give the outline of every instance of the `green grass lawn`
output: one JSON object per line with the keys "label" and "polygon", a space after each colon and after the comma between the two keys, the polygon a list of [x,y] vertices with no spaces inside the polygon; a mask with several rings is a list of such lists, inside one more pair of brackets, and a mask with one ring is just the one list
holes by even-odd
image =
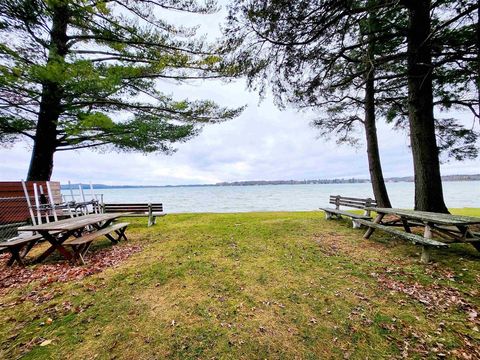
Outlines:
{"label": "green grass lawn", "polygon": [[[127,232],[130,243],[141,244],[144,248],[117,266],[77,281],[55,282],[42,286],[35,282],[6,292],[0,299],[0,358],[51,359],[224,359],[431,358],[478,358],[480,298],[480,253],[468,245],[455,245],[445,250],[432,250],[432,264],[424,265],[419,262],[419,247],[376,232],[369,241],[362,238],[363,230],[352,230],[350,221],[325,221],[322,212],[274,212],[270,213],[169,215],[150,228],[146,228],[146,219],[133,219]],[[464,209],[453,212],[480,216],[480,209]],[[93,250],[109,245],[108,240],[102,241]]]}

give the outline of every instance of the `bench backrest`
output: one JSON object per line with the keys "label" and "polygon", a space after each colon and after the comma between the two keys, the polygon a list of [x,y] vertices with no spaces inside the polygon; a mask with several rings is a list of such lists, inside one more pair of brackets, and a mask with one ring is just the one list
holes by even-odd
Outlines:
{"label": "bench backrest", "polygon": [[337,210],[341,206],[345,206],[353,208],[363,209],[366,207],[376,207],[376,200],[369,198],[361,198],[347,197],[343,197],[339,195],[330,195],[330,199],[329,203],[335,205]]}
{"label": "bench backrest", "polygon": [[121,212],[144,213],[151,211],[152,212],[163,212],[163,203],[152,203],[148,204],[144,203],[116,203],[114,204],[103,204],[103,211],[106,213]]}

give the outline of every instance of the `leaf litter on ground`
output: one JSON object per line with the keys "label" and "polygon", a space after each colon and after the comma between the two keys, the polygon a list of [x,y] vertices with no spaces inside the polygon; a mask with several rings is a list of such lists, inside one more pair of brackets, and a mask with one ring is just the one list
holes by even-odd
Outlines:
{"label": "leaf litter on ground", "polygon": [[23,267],[15,266],[9,267],[5,265],[9,258],[9,254],[4,254],[0,255],[0,266],[2,269],[0,276],[0,295],[6,294],[9,290],[23,287],[33,282],[39,281],[40,286],[44,286],[54,282],[65,282],[79,280],[100,272],[104,269],[109,267],[113,267],[118,265],[133,254],[140,252],[142,248],[138,245],[124,245],[120,246],[114,246],[90,253],[86,260],[86,265],[74,265],[66,261],[60,261],[55,263],[41,264]]}

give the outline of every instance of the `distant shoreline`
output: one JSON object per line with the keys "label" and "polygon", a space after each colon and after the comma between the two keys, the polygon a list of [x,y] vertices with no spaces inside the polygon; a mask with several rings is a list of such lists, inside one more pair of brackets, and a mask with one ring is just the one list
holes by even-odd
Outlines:
{"label": "distant shoreline", "polygon": [[[342,184],[370,183],[370,179],[355,179],[357,178],[343,179],[328,179],[306,180],[283,180],[269,181],[265,180],[253,181],[224,182],[213,184],[171,185],[116,185],[92,184],[94,189],[127,189],[131,188],[135,189],[142,188],[159,188],[182,187],[212,187],[243,186],[253,186],[276,185],[293,185]],[[442,181],[445,182],[476,181],[480,181],[480,174],[476,174],[472,175],[450,175],[442,176]],[[386,183],[407,182],[413,182],[413,176],[409,176],[407,177],[393,177],[385,179]],[[71,185],[72,188],[77,189],[81,184],[83,189],[91,188],[89,184],[82,184],[77,183]],[[67,190],[71,187],[65,184],[61,186],[61,190]]]}

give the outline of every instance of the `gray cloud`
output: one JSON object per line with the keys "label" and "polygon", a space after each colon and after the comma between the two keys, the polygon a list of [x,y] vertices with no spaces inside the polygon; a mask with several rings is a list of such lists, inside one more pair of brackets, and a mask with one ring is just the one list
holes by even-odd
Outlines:
{"label": "gray cloud", "polygon": [[[247,93],[240,84],[206,83],[202,88],[202,96],[230,105],[248,104],[248,108],[238,119],[206,127],[197,138],[179,145],[177,153],[171,156],[124,153],[100,153],[88,151],[63,152],[57,153],[55,159],[54,178],[63,181],[69,180],[87,182],[91,180],[95,182],[125,184],[186,184],[225,181],[265,179],[300,179],[346,177],[368,177],[368,168],[364,147],[354,148],[317,138],[315,130],[308,124],[312,115],[300,113],[291,110],[280,112],[268,99],[259,105],[255,94]],[[385,125],[379,124],[379,138],[385,176],[411,175],[413,171],[407,136],[401,132],[394,132]],[[0,170],[1,180],[12,180],[25,177],[30,155],[27,145],[18,145],[11,149],[0,149],[1,158]],[[479,160],[462,163],[454,162],[442,165],[443,174],[479,172]]]}
{"label": "gray cloud", "polygon": [[[368,168],[365,149],[363,145],[358,148],[338,145],[333,141],[317,138],[317,133],[309,124],[314,114],[296,112],[292,110],[280,111],[274,106],[269,96],[259,105],[256,94],[248,92],[243,81],[228,83],[218,81],[202,82],[198,81],[188,84],[176,85],[170,82],[159,84],[160,88],[178,98],[201,99],[212,99],[225,106],[235,107],[247,104],[248,108],[238,119],[205,127],[202,133],[191,141],[178,145],[178,152],[171,156],[154,154],[146,155],[130,153],[101,153],[89,151],[62,152],[56,154],[53,178],[61,181],[106,183],[111,184],[179,184],[212,183],[221,181],[332,178],[339,177],[368,177]],[[379,140],[385,176],[406,176],[414,174],[407,136],[404,132],[394,131],[384,124],[379,122]],[[30,155],[29,145],[21,143],[10,149],[0,149],[0,180],[17,180],[26,177]],[[451,162],[442,165],[442,174],[469,173],[479,173],[480,160],[464,162]],[[200,33],[208,33],[210,38],[218,37],[218,15],[206,17],[200,29]],[[192,26],[201,17],[189,18],[181,13],[170,20],[178,23],[188,21]],[[464,114],[465,122],[471,121],[469,115]],[[363,133],[359,131],[359,137],[363,138]]]}

